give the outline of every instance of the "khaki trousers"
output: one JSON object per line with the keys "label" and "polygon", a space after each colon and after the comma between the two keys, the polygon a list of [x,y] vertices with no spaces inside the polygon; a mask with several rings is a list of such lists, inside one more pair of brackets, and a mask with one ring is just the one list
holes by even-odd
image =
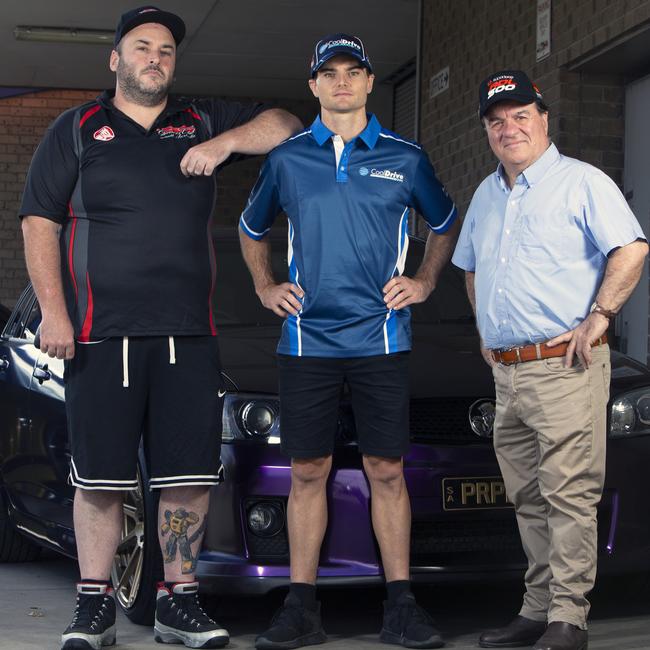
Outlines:
{"label": "khaki trousers", "polygon": [[596,509],[601,497],[604,482],[606,450],[606,407],[609,395],[610,367],[609,346],[594,347],[592,365],[586,370],[576,363],[572,368],[563,368],[563,357],[504,366],[498,363],[493,369],[497,400],[494,434],[494,445],[509,499],[515,506],[520,534],[529,565],[525,577],[526,590],[520,614],[532,620],[570,623],[585,630],[590,605],[586,597],[595,582],[597,555],[597,530]]}

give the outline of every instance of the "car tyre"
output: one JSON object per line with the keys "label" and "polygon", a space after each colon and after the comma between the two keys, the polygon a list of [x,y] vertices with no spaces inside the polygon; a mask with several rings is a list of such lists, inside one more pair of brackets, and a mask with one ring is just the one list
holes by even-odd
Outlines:
{"label": "car tyre", "polygon": [[7,499],[3,491],[2,487],[0,487],[0,562],[7,563],[12,563],[33,561],[38,558],[41,552],[41,547],[32,542],[20,533],[14,526],[9,517]]}
{"label": "car tyre", "polygon": [[124,494],[122,535],[112,567],[111,576],[117,601],[128,618],[134,623],[144,625],[153,625],[156,599],[156,583],[163,578],[163,566],[157,530],[159,490],[148,490],[148,475],[143,454],[141,450],[138,461],[138,488]]}

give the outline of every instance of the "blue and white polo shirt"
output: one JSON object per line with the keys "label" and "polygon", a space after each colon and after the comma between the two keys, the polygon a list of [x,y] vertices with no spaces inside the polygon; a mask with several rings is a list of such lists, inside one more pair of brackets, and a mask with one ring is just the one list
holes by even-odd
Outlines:
{"label": "blue and white polo shirt", "polygon": [[409,208],[413,207],[422,215],[433,233],[443,234],[457,217],[456,208],[437,178],[426,154],[417,144],[408,141],[381,127],[377,119],[370,114],[366,129],[346,144],[317,118],[309,128],[281,144],[269,154],[240,220],[240,228],[251,238],[260,240],[268,233],[276,216],[284,210],[288,218],[288,254],[289,280],[302,288],[305,294],[300,314],[286,318],[278,347],[278,353],[295,356],[330,357],[360,357],[408,351],[411,347],[410,309],[388,310],[384,302],[382,288],[392,277],[403,274],[408,245],[407,231]]}

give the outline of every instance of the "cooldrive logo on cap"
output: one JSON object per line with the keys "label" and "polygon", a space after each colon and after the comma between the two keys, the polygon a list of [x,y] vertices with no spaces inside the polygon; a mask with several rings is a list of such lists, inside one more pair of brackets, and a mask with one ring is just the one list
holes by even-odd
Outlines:
{"label": "cooldrive logo on cap", "polygon": [[494,95],[500,92],[507,91],[512,91],[516,89],[517,85],[513,77],[511,76],[504,76],[502,75],[491,80],[488,84],[488,88],[487,99],[490,99]]}
{"label": "cooldrive logo on cap", "polygon": [[351,47],[356,49],[361,52],[361,48],[356,42],[342,38],[337,40],[331,40],[323,44],[319,48],[319,54],[323,54],[327,50],[332,47],[336,47],[340,46]]}
{"label": "cooldrive logo on cap", "polygon": [[149,12],[155,12],[160,10],[153,8],[146,8],[138,12],[139,15]]}

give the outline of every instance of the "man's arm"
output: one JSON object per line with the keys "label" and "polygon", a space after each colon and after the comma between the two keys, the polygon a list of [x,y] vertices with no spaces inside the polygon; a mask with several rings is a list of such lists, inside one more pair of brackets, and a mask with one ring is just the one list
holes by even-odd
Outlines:
{"label": "man's arm", "polygon": [[[603,280],[595,300],[604,308],[617,312],[627,300],[639,281],[648,251],[648,244],[643,241],[635,241],[616,250],[609,257]],[[570,367],[573,362],[573,354],[577,354],[584,367],[588,367],[592,360],[591,349],[591,344],[604,334],[608,330],[609,318],[594,311],[588,315],[576,328],[556,337],[546,344],[550,347],[565,342],[569,342],[565,358],[565,366]]]}
{"label": "man's arm", "polygon": [[248,236],[240,229],[239,234],[242,254],[253,279],[255,290],[263,306],[271,310],[279,316],[286,318],[288,314],[297,315],[302,307],[299,298],[303,299],[304,293],[300,287],[290,282],[276,283],[273,275],[271,263],[271,247],[269,239],[255,240]]}
{"label": "man's arm", "polygon": [[460,223],[457,219],[445,233],[438,235],[430,232],[427,239],[424,256],[420,265],[413,278],[402,275],[393,278],[383,287],[384,301],[389,309],[401,309],[411,304],[420,303],[426,300],[436,286],[442,269],[450,258],[460,231]]}
{"label": "man's arm", "polygon": [[[475,273],[473,272],[465,271],[465,282],[468,299],[471,305],[475,317],[476,319],[476,309],[475,286]],[[496,364],[493,357],[491,351],[485,348],[482,339],[480,339],[480,350],[483,357],[487,364],[492,367]]]}
{"label": "man's arm", "polygon": [[61,264],[59,242],[60,225],[46,218],[35,216],[27,216],[22,219],[22,229],[24,238],[27,267],[42,313],[42,319],[40,329],[40,350],[52,357],[63,359],[71,359],[74,355],[74,331],[66,308],[61,273]]}
{"label": "man's arm", "polygon": [[252,155],[265,154],[286,139],[303,128],[301,122],[292,114],[282,109],[275,108],[264,111],[245,124],[224,132],[219,135],[188,150],[181,161],[180,166],[182,173],[187,176],[211,175],[216,167],[228,158],[231,154],[236,153]]}

